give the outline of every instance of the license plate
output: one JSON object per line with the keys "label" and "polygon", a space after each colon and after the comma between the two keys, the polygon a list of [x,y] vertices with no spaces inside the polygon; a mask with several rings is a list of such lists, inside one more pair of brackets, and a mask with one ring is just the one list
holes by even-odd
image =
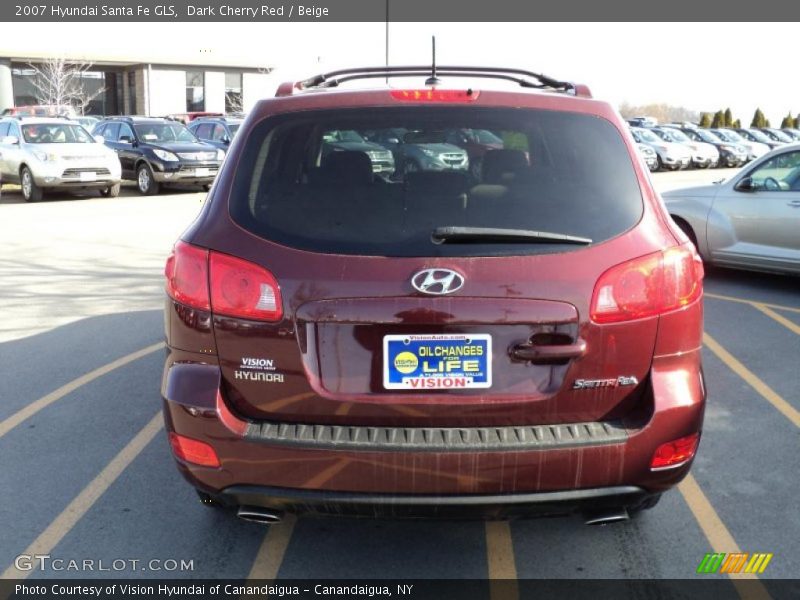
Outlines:
{"label": "license plate", "polygon": [[384,359],[383,380],[384,388],[410,390],[487,388],[491,387],[491,336],[487,334],[436,334],[432,335],[388,335],[383,337],[383,355]]}
{"label": "license plate", "polygon": [[195,171],[195,175],[198,176],[205,177],[203,176],[208,176],[210,172],[208,168],[197,168]]}
{"label": "license plate", "polygon": [[80,172],[80,181],[85,182],[94,181],[97,179],[97,175],[95,171],[92,171],[88,172]]}

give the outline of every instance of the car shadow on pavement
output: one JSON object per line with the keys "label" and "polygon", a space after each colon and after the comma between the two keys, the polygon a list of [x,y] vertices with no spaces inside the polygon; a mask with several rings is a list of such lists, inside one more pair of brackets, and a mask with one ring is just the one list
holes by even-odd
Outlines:
{"label": "car shadow on pavement", "polygon": [[789,275],[765,273],[706,266],[706,272],[704,286],[707,293],[730,296],[746,300],[769,303],[783,304],[800,308],[800,287],[796,276]]}
{"label": "car shadow on pavement", "polygon": [[[32,402],[74,379],[113,361],[163,340],[163,310],[147,310],[94,316],[70,322],[36,334],[0,342],[0,377],[4,383],[4,391],[0,411],[0,421]],[[157,391],[160,381],[160,371],[152,373],[152,379],[145,384]],[[106,377],[113,381],[114,373],[110,372]]]}

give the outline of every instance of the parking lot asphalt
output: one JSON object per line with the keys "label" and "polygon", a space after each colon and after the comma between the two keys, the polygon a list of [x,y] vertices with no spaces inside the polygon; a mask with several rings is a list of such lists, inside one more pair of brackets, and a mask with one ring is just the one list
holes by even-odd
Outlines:
{"label": "parking lot asphalt", "polygon": [[[704,363],[709,395],[703,439],[691,476],[652,510],[627,523],[587,528],[578,517],[498,523],[290,518],[267,529],[203,507],[175,469],[161,424],[159,391],[162,363],[162,268],[171,244],[199,210],[205,194],[187,191],[142,198],[129,188],[116,200],[90,196],[24,204],[17,192],[4,188],[0,204],[0,376],[0,490],[0,571],[3,577],[351,578],[691,578],[707,552],[768,552],[774,557],[759,578],[762,597],[775,596],[770,579],[796,578],[800,572],[800,452],[800,368],[800,285],[793,278],[713,269],[707,271]],[[124,568],[99,571],[15,570],[14,561],[19,554],[46,554],[67,560],[126,560]],[[725,177],[725,170],[654,174],[659,190]],[[192,570],[169,570],[169,560],[192,562]]]}

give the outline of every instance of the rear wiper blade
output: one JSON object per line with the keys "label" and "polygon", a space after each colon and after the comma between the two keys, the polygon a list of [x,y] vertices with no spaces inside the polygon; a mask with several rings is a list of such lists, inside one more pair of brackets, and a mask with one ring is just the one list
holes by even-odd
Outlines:
{"label": "rear wiper blade", "polygon": [[432,241],[437,244],[450,243],[483,243],[487,242],[510,243],[555,243],[585,245],[591,244],[593,239],[565,234],[532,230],[476,227],[447,226],[434,229],[432,236]]}

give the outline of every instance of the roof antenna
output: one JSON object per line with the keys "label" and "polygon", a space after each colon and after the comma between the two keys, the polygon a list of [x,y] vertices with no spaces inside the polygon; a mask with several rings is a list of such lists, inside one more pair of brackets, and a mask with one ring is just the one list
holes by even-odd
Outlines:
{"label": "roof antenna", "polygon": [[432,36],[432,59],[431,76],[425,80],[425,86],[433,86],[437,85],[441,83],[440,79],[436,76],[436,45],[435,36]]}

